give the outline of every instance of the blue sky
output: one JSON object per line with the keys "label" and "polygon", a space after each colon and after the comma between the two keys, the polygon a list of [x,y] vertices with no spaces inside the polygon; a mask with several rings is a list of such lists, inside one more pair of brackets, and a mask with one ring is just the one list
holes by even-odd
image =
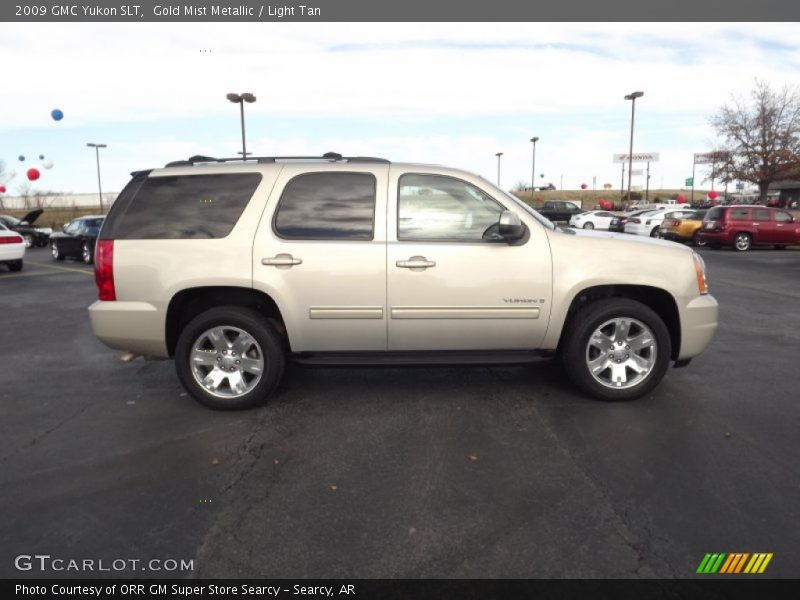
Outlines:
{"label": "blue sky", "polygon": [[[661,153],[661,162],[652,165],[651,187],[679,187],[691,171],[692,153],[711,150],[715,141],[707,119],[733,92],[746,93],[757,76],[779,87],[798,83],[800,44],[795,24],[288,24],[27,24],[0,24],[0,52],[5,93],[0,96],[0,157],[7,169],[1,180],[13,195],[26,180],[23,172],[34,165],[43,173],[32,189],[90,193],[96,190],[94,154],[86,142],[108,143],[101,155],[104,190],[119,191],[132,171],[197,154],[232,156],[240,147],[238,108],[224,100],[228,91],[251,91],[259,100],[247,108],[248,149],[260,154],[319,154],[328,151],[452,165],[496,179],[496,152],[502,152],[501,184],[506,188],[531,178],[531,136],[538,136],[536,169],[541,181],[576,189],[581,183],[618,185],[620,173],[611,155],[627,151],[631,108],[622,96],[640,88],[646,95],[637,102],[635,150]],[[39,167],[40,153],[56,163],[50,171]],[[64,110],[65,118],[57,123],[48,116],[53,108]]]}

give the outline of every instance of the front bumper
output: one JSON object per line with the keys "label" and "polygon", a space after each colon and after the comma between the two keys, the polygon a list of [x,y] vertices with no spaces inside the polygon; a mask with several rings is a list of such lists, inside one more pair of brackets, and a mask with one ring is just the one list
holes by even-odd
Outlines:
{"label": "front bumper", "polygon": [[681,345],[678,360],[686,360],[699,355],[708,347],[718,327],[718,303],[711,294],[682,299],[678,304],[679,308],[681,328]]}
{"label": "front bumper", "polygon": [[92,331],[97,338],[110,348],[127,351],[137,354],[166,358],[169,356],[165,341],[165,310],[156,305],[144,302],[102,301],[97,300],[88,309]]}

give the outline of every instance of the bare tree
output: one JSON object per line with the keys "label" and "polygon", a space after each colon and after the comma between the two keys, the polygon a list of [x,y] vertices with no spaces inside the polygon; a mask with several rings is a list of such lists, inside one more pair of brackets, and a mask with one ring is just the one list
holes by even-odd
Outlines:
{"label": "bare tree", "polygon": [[733,94],[730,103],[723,106],[717,114],[711,117],[710,123],[723,142],[723,151],[729,152],[728,159],[720,169],[728,180],[747,181],[758,185],[762,203],[766,200],[768,187],[774,181],[792,176],[795,171],[800,171],[800,90],[796,87],[785,87],[778,91],[765,82],[757,80],[748,100]]}

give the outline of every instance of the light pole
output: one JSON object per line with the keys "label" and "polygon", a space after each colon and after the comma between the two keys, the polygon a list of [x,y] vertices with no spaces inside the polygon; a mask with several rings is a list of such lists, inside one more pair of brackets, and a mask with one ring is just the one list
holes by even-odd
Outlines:
{"label": "light pole", "polygon": [[539,137],[532,137],[530,140],[533,146],[532,161],[532,165],[531,192],[533,198],[535,187],[535,165],[536,147],[536,143],[539,139]]}
{"label": "light pole", "polygon": [[497,157],[497,182],[498,188],[500,185],[500,161],[501,157],[503,154],[503,152],[499,152],[494,155]]}
{"label": "light pole", "polygon": [[98,186],[100,206],[101,212],[103,208],[103,199],[102,194],[101,179],[99,157],[99,149],[108,147],[106,144],[86,143],[87,147],[91,147],[95,149],[96,153],[97,174],[98,182]]}
{"label": "light pole", "polygon": [[242,152],[243,160],[247,159],[245,130],[244,109],[244,102],[253,103],[256,101],[256,97],[251,93],[244,93],[240,94],[232,93],[227,93],[226,98],[231,102],[240,104],[241,129],[242,139]]}
{"label": "light pole", "polygon": [[643,96],[644,92],[640,91],[636,91],[625,96],[624,99],[632,101],[630,141],[629,152],[628,177],[627,199],[630,203],[632,168],[633,136],[634,132],[635,104],[636,99]]}

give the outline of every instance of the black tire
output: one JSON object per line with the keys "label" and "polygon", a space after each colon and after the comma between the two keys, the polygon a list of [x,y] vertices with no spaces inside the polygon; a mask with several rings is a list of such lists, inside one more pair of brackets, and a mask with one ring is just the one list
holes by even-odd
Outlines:
{"label": "black tire", "polygon": [[583,229],[592,230],[594,229],[594,224],[591,222],[587,222],[583,225]]}
{"label": "black tire", "polygon": [[[563,337],[561,355],[564,368],[568,376],[577,387],[594,398],[605,401],[622,401],[636,399],[650,392],[661,380],[668,369],[671,358],[671,342],[668,330],[662,319],[651,309],[642,303],[626,298],[609,298],[596,301],[584,307],[574,314],[567,324]],[[597,328],[607,321],[619,317],[636,319],[648,327],[652,332],[656,345],[656,355],[655,362],[649,374],[639,383],[629,388],[619,389],[608,387],[597,381],[591,373],[587,364],[586,356],[589,339]]]}
{"label": "black tire", "polygon": [[733,249],[740,252],[744,252],[750,250],[752,246],[752,240],[751,235],[745,232],[741,232],[736,234],[732,245]]}
{"label": "black tire", "polygon": [[650,232],[650,237],[654,238],[658,237],[659,232],[661,227],[657,226]]}
{"label": "black tire", "polygon": [[[184,388],[200,403],[215,410],[242,410],[262,404],[273,394],[279,383],[283,374],[286,360],[281,338],[266,319],[260,314],[252,309],[235,306],[226,306],[207,310],[196,317],[185,326],[181,332],[175,350],[175,363],[177,374]],[[220,326],[234,327],[244,331],[254,338],[260,347],[263,355],[264,365],[260,380],[251,390],[237,397],[221,398],[210,393],[194,378],[190,358],[195,341],[207,330]]]}
{"label": "black tire", "polygon": [[51,241],[51,254],[54,260],[59,261],[64,261],[65,257],[64,253],[59,249],[56,241]]}
{"label": "black tire", "polygon": [[89,241],[84,241],[81,246],[81,258],[85,264],[93,264],[93,250],[92,246]]}
{"label": "black tire", "polygon": [[701,233],[698,229],[694,234],[692,238],[692,242],[694,246],[699,247],[705,247],[707,244],[707,242],[701,238]]}
{"label": "black tire", "polygon": [[8,267],[11,272],[18,272],[22,270],[23,268],[23,261],[24,260],[20,259],[19,260],[11,261],[7,263]]}
{"label": "black tire", "polygon": [[787,246],[785,245],[776,245],[773,247],[777,250],[785,250]]}

